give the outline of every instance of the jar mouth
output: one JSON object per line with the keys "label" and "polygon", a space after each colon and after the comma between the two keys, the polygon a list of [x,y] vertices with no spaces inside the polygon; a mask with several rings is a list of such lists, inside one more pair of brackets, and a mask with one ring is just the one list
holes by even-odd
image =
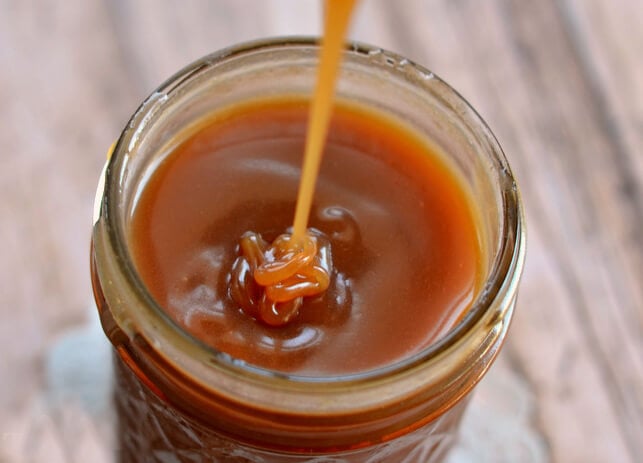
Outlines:
{"label": "jar mouth", "polygon": [[[181,86],[211,67],[243,55],[276,49],[303,48],[318,50],[319,39],[311,37],[280,37],[249,42],[230,47],[208,55],[180,70],[157,88],[139,107],[118,139],[101,179],[98,191],[95,222],[103,221],[107,231],[107,239],[127,284],[135,294],[143,311],[131,318],[143,317],[164,333],[172,332],[191,355],[205,363],[236,373],[297,383],[352,384],[379,379],[402,373],[437,358],[473,330],[487,313],[497,306],[506,306],[515,294],[525,258],[525,235],[523,214],[519,191],[501,147],[486,123],[461,95],[433,73],[397,54],[358,42],[350,42],[346,48],[346,54],[369,57],[394,70],[399,66],[405,68],[399,72],[413,74],[413,84],[437,88],[448,97],[448,105],[454,108],[467,125],[475,128],[476,135],[488,149],[488,157],[498,174],[500,220],[499,241],[495,254],[490,257],[490,271],[469,309],[455,325],[435,342],[414,354],[385,366],[357,373],[317,376],[306,376],[267,369],[241,361],[205,343],[180,326],[153,298],[136,270],[128,246],[123,215],[119,213],[124,169],[127,165],[130,150],[137,142],[144,126],[170,95],[180,91]],[[164,343],[147,339],[150,344],[162,348]]]}

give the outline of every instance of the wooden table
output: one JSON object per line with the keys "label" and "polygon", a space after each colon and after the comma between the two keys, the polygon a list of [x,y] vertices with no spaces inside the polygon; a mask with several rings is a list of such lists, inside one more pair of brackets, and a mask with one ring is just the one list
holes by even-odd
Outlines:
{"label": "wooden table", "polygon": [[[430,68],[460,91],[483,115],[501,142],[521,185],[528,220],[529,248],[517,314],[504,352],[481,386],[464,425],[462,441],[450,460],[457,462],[640,463],[643,459],[643,55],[643,2],[636,0],[363,0],[351,37],[396,51]],[[107,375],[106,344],[91,321],[92,298],[88,270],[88,249],[94,191],[106,151],[135,107],[152,89],[175,70],[206,53],[240,41],[274,35],[319,33],[320,4],[311,0],[97,1],[0,1],[0,318],[0,462],[110,462],[109,412],[101,379]]]}

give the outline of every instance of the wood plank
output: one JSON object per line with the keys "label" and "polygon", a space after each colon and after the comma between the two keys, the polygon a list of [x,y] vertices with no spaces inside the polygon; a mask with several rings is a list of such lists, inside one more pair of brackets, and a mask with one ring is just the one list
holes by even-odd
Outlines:
{"label": "wood plank", "polygon": [[11,322],[0,324],[2,369],[12,373],[2,375],[0,405],[18,405],[37,387],[40,376],[37,361],[47,347],[52,335],[71,323],[80,322],[91,299],[88,270],[88,258],[91,206],[96,183],[96,175],[104,159],[104,153],[120,122],[130,110],[131,95],[127,94],[127,82],[119,77],[115,64],[113,43],[96,2],[83,2],[74,8],[62,9],[53,1],[43,1],[38,4],[4,1],[0,8],[0,58],[2,62],[0,77],[0,143],[2,147],[0,175],[0,237],[3,247],[0,269],[0,317]]}
{"label": "wood plank", "polygon": [[609,131],[612,141],[623,152],[625,166],[622,174],[627,183],[624,187],[627,193],[637,197],[639,210],[643,199],[641,188],[643,181],[643,159],[639,148],[643,142],[643,68],[641,64],[641,56],[643,48],[643,29],[640,24],[643,13],[643,3],[629,0],[615,0],[611,2],[592,0],[583,1],[575,0],[560,0],[559,6],[581,65],[584,69],[596,94],[597,104],[605,119],[604,123]]}
{"label": "wood plank", "polygon": [[183,3],[167,2],[160,3],[154,0],[142,0],[135,2],[117,0],[106,3],[109,13],[109,20],[114,30],[114,36],[128,69],[142,98],[180,68],[201,57],[226,47],[243,42],[278,35],[312,35],[321,33],[320,8],[318,3],[294,2],[287,0],[221,0],[215,1],[201,0]]}
{"label": "wood plank", "polygon": [[[617,187],[629,214],[633,217],[629,227],[612,234],[609,251],[624,267],[620,274],[609,273],[613,285],[620,288],[619,309],[629,312],[629,320],[635,333],[634,348],[640,362],[643,357],[643,257],[643,158],[640,151],[643,141],[643,71],[641,55],[643,48],[643,3],[623,0],[608,3],[592,1],[582,2],[568,0],[561,3],[560,8],[578,56],[580,64],[591,78],[589,83],[595,96],[595,105],[599,109],[604,130],[619,157],[615,162],[620,180]],[[623,431],[638,450],[637,459],[643,459],[643,449],[640,443],[640,437],[643,433],[643,388],[633,373],[623,372],[631,397],[619,401],[624,418]],[[623,285],[630,289],[632,297],[628,301]],[[614,358],[618,361],[618,352],[612,352]]]}

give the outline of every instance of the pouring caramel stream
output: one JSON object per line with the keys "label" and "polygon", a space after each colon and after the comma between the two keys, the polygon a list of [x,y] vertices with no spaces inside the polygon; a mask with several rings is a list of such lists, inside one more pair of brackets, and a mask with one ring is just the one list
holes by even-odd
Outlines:
{"label": "pouring caramel stream", "polygon": [[324,32],[316,85],[309,115],[303,165],[297,200],[292,234],[281,234],[272,244],[266,243],[258,233],[246,232],[240,239],[240,255],[233,265],[230,280],[230,294],[246,313],[271,326],[285,325],[297,315],[305,297],[315,296],[324,292],[328,287],[333,274],[331,255],[328,241],[320,234],[306,230],[324,145],[328,130],[344,40],[356,0],[326,0]]}

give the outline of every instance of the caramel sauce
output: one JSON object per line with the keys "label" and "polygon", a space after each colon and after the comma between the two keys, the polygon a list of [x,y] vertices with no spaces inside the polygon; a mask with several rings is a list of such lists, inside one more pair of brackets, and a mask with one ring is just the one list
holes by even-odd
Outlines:
{"label": "caramel sauce", "polygon": [[[241,238],[240,255],[233,265],[230,281],[230,289],[233,300],[249,315],[271,326],[282,326],[292,321],[298,314],[305,297],[312,297],[323,293],[329,286],[331,278],[335,275],[331,263],[328,240],[318,232],[313,234],[307,231],[306,227],[312,204],[314,189],[321,161],[323,146],[328,129],[334,95],[335,84],[340,64],[344,38],[356,0],[328,0],[326,4],[325,28],[316,85],[310,111],[303,166],[298,194],[292,234],[288,233],[281,235],[269,246],[257,233],[248,232]],[[319,239],[324,241],[324,246],[317,246]]]}
{"label": "caramel sauce", "polygon": [[322,152],[330,121],[336,81],[347,27],[357,0],[328,0],[326,4],[324,35],[321,52],[317,83],[314,94],[309,119],[306,140],[304,159],[293,228],[293,237],[295,242],[306,233],[306,226],[310,212],[317,177],[322,156]]}
{"label": "caramel sauce", "polygon": [[[138,195],[129,228],[129,245],[136,268],[153,298],[181,328],[211,347],[250,364],[280,372],[319,377],[356,373],[385,366],[418,353],[448,331],[468,309],[481,283],[482,259],[471,200],[463,183],[439,151],[408,127],[373,110],[339,101],[333,109],[334,87],[344,36],[355,0],[327,0],[325,38],[313,103],[298,96],[284,96],[246,102],[217,112],[176,136],[171,153],[157,166]],[[238,441],[264,444],[264,422],[252,423],[248,429],[238,425],[238,408],[220,429],[236,438],[232,443],[191,418],[219,421],[222,404],[201,402],[202,396],[190,388],[174,392],[177,377],[170,375],[172,387],[159,389],[163,375],[149,379],[124,347],[119,347],[117,404],[121,422],[120,461],[138,461],[157,452],[183,459],[246,460],[247,452],[237,452]],[[344,461],[373,460],[369,444],[396,438],[419,427],[422,441],[401,439],[378,450],[385,461],[406,461],[411,453],[439,460],[466,403],[462,401],[433,422],[430,414],[408,426],[383,435],[372,427],[356,440],[350,428],[332,427],[329,435],[313,445],[295,442],[297,452],[352,450]],[[292,449],[292,423],[279,421],[277,432],[268,442],[270,447]],[[282,461],[282,454],[272,456],[253,448],[262,461]],[[379,409],[373,419],[383,425]]]}
{"label": "caramel sauce", "polygon": [[373,110],[338,100],[334,108],[309,221],[314,236],[327,238],[333,271],[325,293],[303,298],[298,316],[284,326],[274,327],[245,314],[231,295],[230,270],[239,256],[239,238],[250,229],[262,237],[245,235],[262,250],[286,231],[292,222],[307,131],[309,101],[302,97],[285,96],[239,104],[213,114],[196,129],[178,135],[173,151],[152,173],[136,202],[130,226],[130,247],[137,270],[153,297],[182,328],[205,343],[240,360],[272,370],[314,376],[355,373],[391,364],[422,350],[448,331],[469,307],[480,284],[482,255],[477,237],[474,209],[466,188],[439,151],[407,126]]}
{"label": "caramel sauce", "polygon": [[329,286],[332,274],[332,264],[329,240],[320,233],[306,232],[296,245],[291,244],[295,236],[288,234],[279,235],[271,245],[263,240],[259,234],[248,232],[242,236],[240,244],[241,255],[235,260],[230,277],[230,296],[249,315],[271,326],[283,326],[297,316],[305,297],[315,296],[324,292]]}

